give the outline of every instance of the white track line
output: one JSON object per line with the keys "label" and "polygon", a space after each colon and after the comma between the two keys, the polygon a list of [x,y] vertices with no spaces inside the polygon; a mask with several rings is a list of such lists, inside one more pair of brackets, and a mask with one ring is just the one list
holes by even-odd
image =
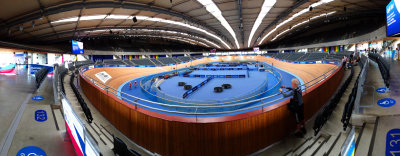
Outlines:
{"label": "white track line", "polygon": [[7,156],[8,154],[9,149],[13,140],[13,138],[14,136],[21,119],[27,104],[29,100],[32,96],[32,93],[30,93],[26,98],[22,105],[20,107],[17,113],[12,122],[12,123],[3,139],[0,145],[0,156]]}
{"label": "white track line", "polygon": [[155,67],[164,71],[169,71],[167,70],[159,67]]}

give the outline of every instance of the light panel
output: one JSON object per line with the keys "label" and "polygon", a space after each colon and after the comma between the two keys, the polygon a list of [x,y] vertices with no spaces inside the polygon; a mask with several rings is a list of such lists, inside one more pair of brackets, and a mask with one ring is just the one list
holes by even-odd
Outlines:
{"label": "light panel", "polygon": [[213,16],[219,20],[222,25],[231,35],[234,38],[235,42],[237,48],[240,49],[240,46],[237,39],[236,35],[234,31],[227,21],[226,20],[222,15],[222,13],[215,3],[211,0],[196,0],[200,3],[205,7],[207,11],[213,15]]}
{"label": "light panel", "polygon": [[264,2],[261,8],[261,10],[251,30],[248,40],[248,47],[250,47],[250,44],[254,35],[256,31],[259,27],[261,25],[262,21],[266,15],[267,15],[271,8],[275,5],[276,1],[277,0],[264,0]]}
{"label": "light panel", "polygon": [[[226,48],[231,49],[231,47],[223,40],[219,37],[201,28],[197,27],[181,22],[165,19],[153,17],[143,16],[135,16],[137,20],[150,21],[154,22],[158,22],[176,25],[184,27],[201,32],[221,42]],[[91,15],[89,16],[81,16],[79,20],[85,20],[114,19],[128,19],[133,18],[133,16],[127,15]],[[75,22],[78,20],[78,17],[72,17],[70,18],[62,19],[50,22],[53,24],[54,23]]]}
{"label": "light panel", "polygon": [[[206,44],[205,43],[206,47],[210,47],[211,44],[213,47],[221,48],[221,47],[207,39],[201,37],[195,36],[182,32],[173,31],[167,30],[147,29],[133,29],[136,31],[153,32],[165,33],[172,34],[177,35],[175,34],[183,35],[189,37],[195,38],[199,40],[200,40],[204,41],[200,43],[206,42],[208,44],[210,45],[208,45]],[[114,31],[112,32],[123,31],[129,31],[126,29],[122,29],[114,28],[110,29],[104,28],[106,29],[96,30],[85,31],[85,33],[94,33],[103,32],[108,33],[109,30]],[[194,39],[193,41],[195,41]]]}
{"label": "light panel", "polygon": [[[259,41],[258,45],[262,44],[265,39],[273,33],[280,27],[296,18],[297,17],[309,11],[309,8],[306,8],[297,13],[292,16],[286,20],[277,25],[277,26],[268,33]],[[329,3],[335,0],[321,0],[315,3],[311,4],[311,7],[315,8],[321,5]]]}
{"label": "light panel", "polygon": [[[311,21],[311,20],[319,18],[319,17],[328,16],[337,12],[335,11],[327,13],[326,13],[311,17],[310,20],[306,20],[296,24],[292,27],[292,29],[301,25]],[[291,30],[291,29],[288,29],[284,31],[275,36],[271,41],[273,41],[283,34]]]}

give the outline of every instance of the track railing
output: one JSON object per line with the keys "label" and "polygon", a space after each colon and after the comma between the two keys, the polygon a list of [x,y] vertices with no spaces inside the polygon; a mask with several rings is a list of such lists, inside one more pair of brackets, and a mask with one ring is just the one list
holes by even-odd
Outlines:
{"label": "track railing", "polygon": [[[103,90],[105,90],[107,94],[112,94],[116,97],[133,104],[136,109],[138,105],[139,106],[147,109],[169,113],[183,114],[188,115],[209,115],[224,114],[241,112],[250,110],[256,108],[263,108],[272,104],[276,102],[284,99],[284,97],[279,93],[257,99],[236,103],[224,105],[213,104],[211,103],[206,104],[186,105],[167,104],[153,101],[134,96],[124,92],[118,91],[118,89],[113,88],[99,81],[88,75],[84,71],[85,67],[81,67],[79,71],[82,78],[92,83],[96,86]],[[301,85],[304,93],[306,93],[308,89],[323,81],[340,68],[342,64],[339,64],[329,70],[323,74]],[[248,104],[254,104],[254,105],[242,108],[231,110],[216,111],[206,112],[198,112],[199,109],[218,108],[234,107],[241,106],[245,106]],[[190,108],[194,111],[182,111],[167,109],[166,108],[182,108],[185,109]],[[158,108],[154,105],[165,107],[165,108]],[[338,59],[334,61],[339,61]],[[282,93],[289,92],[287,91]],[[125,95],[126,97],[121,96]]]}

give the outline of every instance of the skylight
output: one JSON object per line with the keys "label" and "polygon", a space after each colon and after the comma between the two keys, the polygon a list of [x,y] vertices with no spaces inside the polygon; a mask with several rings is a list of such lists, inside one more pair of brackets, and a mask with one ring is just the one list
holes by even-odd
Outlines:
{"label": "skylight", "polygon": [[274,5],[276,2],[276,0],[264,0],[264,2],[261,8],[261,10],[254,24],[250,33],[250,35],[248,39],[248,47],[250,47],[250,44],[254,35],[254,34],[261,24],[263,19],[267,15],[270,10]]}
{"label": "skylight", "polygon": [[227,21],[226,20],[222,15],[222,12],[220,10],[212,0],[196,0],[200,3],[205,7],[208,12],[212,14],[215,18],[217,18],[225,29],[231,34],[235,41],[236,46],[239,50],[240,48],[240,46],[237,39],[236,35],[234,31]]}
{"label": "skylight", "polygon": [[312,17],[308,20],[303,21],[292,26],[292,28],[290,28],[282,32],[281,32],[272,39],[271,41],[273,41],[279,37],[280,36],[294,28],[306,23],[309,22],[314,19],[325,16],[328,16],[337,12],[335,11],[327,13],[326,13],[315,16]]}
{"label": "skylight", "polygon": [[[199,41],[190,39],[190,40],[195,41],[203,44],[207,46],[205,47],[211,47],[209,45],[213,45],[212,46],[214,47],[221,48],[221,47],[207,39],[200,37],[191,35],[186,33],[174,31],[166,30],[148,29],[133,29],[136,31],[154,32],[166,33],[173,34],[177,34],[185,36],[194,38],[200,40],[201,40],[209,44],[208,45],[204,43]],[[85,31],[85,33],[96,33],[103,32],[108,33],[109,31],[110,30],[114,32],[121,31],[127,31],[131,29],[125,29],[113,28],[111,29],[105,28],[103,29],[95,30]],[[189,38],[188,39],[189,41]]]}
{"label": "skylight", "polygon": [[[295,14],[291,17],[287,19],[279,24],[273,29],[269,32],[259,41],[258,45],[262,44],[265,39],[273,33],[280,27],[296,18],[297,17],[309,11],[309,8],[306,8],[304,9],[299,12]],[[331,2],[335,0],[322,0],[320,1],[319,1],[315,3],[311,4],[311,7],[316,8],[318,6],[323,5],[321,4],[326,4]]]}
{"label": "skylight", "polygon": [[[135,16],[137,20],[151,21],[156,22],[166,23],[180,26],[199,31],[218,40],[219,41],[226,47],[229,49],[231,49],[231,48],[226,42],[216,35],[213,34],[201,28],[197,27],[181,22],[170,20],[153,17],[141,16]],[[109,19],[128,19],[133,18],[133,16],[127,15],[90,15],[88,16],[81,16],[79,20],[90,20]],[[76,22],[78,19],[78,17],[70,17],[72,18],[67,18],[59,20],[53,21],[50,23],[57,23],[72,22]]]}

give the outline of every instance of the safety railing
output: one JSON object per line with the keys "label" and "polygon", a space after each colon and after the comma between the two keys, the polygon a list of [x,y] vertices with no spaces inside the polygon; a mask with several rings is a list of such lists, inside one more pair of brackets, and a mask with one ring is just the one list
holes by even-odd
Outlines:
{"label": "safety railing", "polygon": [[[279,95],[283,93],[278,93],[257,99],[236,103],[224,105],[212,104],[213,103],[190,105],[183,105],[169,104],[157,102],[142,98],[123,92],[122,92],[103,83],[86,74],[83,70],[86,67],[82,67],[79,69],[81,77],[89,81],[101,89],[106,91],[107,94],[113,94],[114,96],[119,98],[134,105],[135,107],[139,106],[147,109],[169,113],[181,114],[190,115],[209,115],[224,114],[235,113],[239,112],[246,111],[256,108],[262,108],[284,99],[284,97]],[[321,75],[305,83],[300,86],[305,91],[310,88],[323,81],[341,67],[340,63]],[[252,103],[256,104],[246,107],[244,107],[232,110],[212,111],[208,112],[202,111],[198,112],[202,109],[217,108],[224,108],[231,107],[244,106]],[[167,109],[166,108],[191,108],[190,111],[182,111]],[[164,107],[164,108],[156,107],[158,106]],[[334,61],[339,61],[338,59]]]}

